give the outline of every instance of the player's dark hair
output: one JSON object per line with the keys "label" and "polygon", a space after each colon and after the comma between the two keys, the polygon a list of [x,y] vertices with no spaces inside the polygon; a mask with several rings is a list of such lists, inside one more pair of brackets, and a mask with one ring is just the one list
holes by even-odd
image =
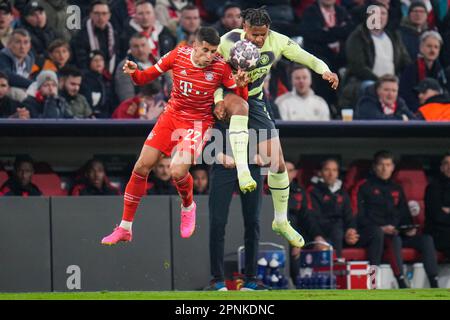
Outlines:
{"label": "player's dark hair", "polygon": [[324,159],[320,162],[320,170],[324,170],[322,169],[330,162],[334,162],[336,163],[338,167],[340,167],[340,163],[338,159],[334,157],[328,157]]}
{"label": "player's dark hair", "polygon": [[65,78],[70,76],[75,77],[82,77],[82,73],[77,67],[69,65],[66,65],[58,71],[58,74],[60,78]]}
{"label": "player's dark hair", "polygon": [[199,10],[197,6],[193,4],[190,3],[188,4],[181,9],[180,12],[183,12],[187,10]]}
{"label": "player's dark hair", "polygon": [[108,6],[108,10],[109,9],[109,5],[107,0],[94,0],[96,1],[92,1],[89,7],[89,11],[90,13],[93,12],[95,6],[98,5],[104,5]]}
{"label": "player's dark hair", "polygon": [[48,47],[47,52],[51,53],[56,49],[62,47],[66,47],[70,52],[70,45],[66,40],[60,39],[56,39],[50,43]]}
{"label": "player's dark hair", "polygon": [[211,45],[216,46],[218,46],[220,42],[220,38],[219,34],[216,29],[215,29],[211,27],[200,27],[196,34],[196,38],[199,42],[203,42],[204,41]]}
{"label": "player's dark hair", "polygon": [[395,162],[395,158],[393,154],[389,151],[385,150],[381,150],[381,151],[376,152],[373,157],[373,163],[374,165],[378,164],[381,160],[390,159],[394,162]]}
{"label": "player's dark hair", "polygon": [[242,11],[241,15],[244,21],[245,22],[249,24],[251,26],[270,26],[271,22],[270,16],[265,8],[265,6],[263,6],[259,8],[249,8],[245,10]]}
{"label": "player's dark hair", "polygon": [[13,165],[14,167],[14,171],[18,172],[17,171],[22,163],[30,163],[33,167],[34,169],[34,160],[28,155],[20,155],[16,157]]}
{"label": "player's dark hair", "polygon": [[9,79],[7,75],[7,74],[4,73],[0,71],[0,79],[5,79],[9,84]]}

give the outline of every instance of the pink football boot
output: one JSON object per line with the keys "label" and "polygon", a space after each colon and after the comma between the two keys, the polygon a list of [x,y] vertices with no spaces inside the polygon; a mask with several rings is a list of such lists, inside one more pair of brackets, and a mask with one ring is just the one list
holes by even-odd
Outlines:
{"label": "pink football boot", "polygon": [[193,206],[191,210],[187,211],[183,209],[181,211],[181,220],[180,229],[181,237],[184,238],[189,238],[193,233],[195,229],[196,217],[196,204],[197,203],[193,202]]}
{"label": "pink football boot", "polygon": [[114,245],[121,241],[128,242],[132,240],[132,233],[129,231],[119,226],[117,226],[111,234],[103,238],[101,244],[106,245]]}

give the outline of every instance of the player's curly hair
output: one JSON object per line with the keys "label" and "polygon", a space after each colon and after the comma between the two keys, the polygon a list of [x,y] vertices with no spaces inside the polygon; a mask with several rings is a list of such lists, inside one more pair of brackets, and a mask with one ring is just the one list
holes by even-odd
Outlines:
{"label": "player's curly hair", "polygon": [[241,16],[245,22],[252,26],[270,26],[271,22],[270,16],[265,8],[265,6],[263,6],[259,8],[249,8],[245,10],[242,11]]}

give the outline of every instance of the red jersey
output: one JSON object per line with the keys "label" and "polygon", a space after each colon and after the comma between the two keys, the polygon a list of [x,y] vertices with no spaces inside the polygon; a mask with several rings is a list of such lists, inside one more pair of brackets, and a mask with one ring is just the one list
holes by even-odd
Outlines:
{"label": "red jersey", "polygon": [[179,46],[165,55],[153,66],[143,71],[138,70],[132,74],[132,78],[135,83],[139,85],[143,85],[155,79],[163,73],[172,69],[173,85],[170,99],[167,106],[167,111],[172,112],[184,120],[193,121],[198,120],[213,121],[212,108],[214,101],[214,91],[223,84],[227,88],[232,89],[237,88],[230,67],[221,56],[217,55],[211,64],[205,67],[200,67],[193,62],[192,56],[194,52],[193,47],[183,46]]}

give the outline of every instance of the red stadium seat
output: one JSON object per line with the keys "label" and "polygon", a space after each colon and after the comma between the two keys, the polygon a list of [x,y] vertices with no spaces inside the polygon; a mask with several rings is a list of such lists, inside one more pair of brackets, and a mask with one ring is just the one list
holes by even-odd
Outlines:
{"label": "red stadium seat", "polygon": [[2,184],[5,183],[8,179],[9,177],[6,171],[0,171],[0,186],[4,185]]}
{"label": "red stadium seat", "polygon": [[366,177],[371,167],[371,160],[360,159],[352,162],[349,166],[344,178],[343,185],[345,190],[346,190],[350,193],[352,189],[358,182]]}
{"label": "red stadium seat", "polygon": [[44,174],[34,174],[32,178],[32,182],[42,191],[43,195],[48,196],[61,196],[66,195],[68,193],[61,189],[61,179],[57,174],[53,173],[48,173]]}

